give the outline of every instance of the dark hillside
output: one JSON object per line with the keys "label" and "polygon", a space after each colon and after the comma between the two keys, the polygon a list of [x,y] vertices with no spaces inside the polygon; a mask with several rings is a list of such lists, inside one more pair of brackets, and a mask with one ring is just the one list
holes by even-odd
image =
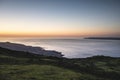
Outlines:
{"label": "dark hillside", "polygon": [[95,56],[86,58],[72,59],[62,58],[52,57],[48,57],[40,55],[29,53],[28,52],[16,51],[3,48],[0,47],[0,76],[1,80],[119,80],[120,78],[120,58],[116,58],[104,56]]}

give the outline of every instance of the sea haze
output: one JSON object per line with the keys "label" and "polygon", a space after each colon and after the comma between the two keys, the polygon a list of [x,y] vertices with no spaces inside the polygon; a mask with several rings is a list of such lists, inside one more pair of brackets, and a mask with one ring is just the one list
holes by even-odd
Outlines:
{"label": "sea haze", "polygon": [[2,42],[3,42],[7,41],[15,43],[19,43],[27,45],[36,46],[42,47],[48,50],[55,50],[61,52],[66,56],[64,57],[71,58],[83,58],[92,56],[97,55],[102,55],[116,57],[120,57],[120,40],[99,40],[89,39],[73,38],[61,38],[63,39],[59,38],[11,38],[13,39],[9,38],[4,39],[6,38],[0,40]]}

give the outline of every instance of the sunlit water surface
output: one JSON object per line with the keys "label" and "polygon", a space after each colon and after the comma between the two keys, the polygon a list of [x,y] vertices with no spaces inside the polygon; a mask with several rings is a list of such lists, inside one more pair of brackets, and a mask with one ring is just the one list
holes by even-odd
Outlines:
{"label": "sunlit water surface", "polygon": [[9,41],[10,42],[17,43],[21,43],[26,45],[37,46],[42,47],[48,50],[55,50],[61,52],[66,56],[64,57],[73,58],[79,58],[88,57],[96,55],[102,55],[116,57],[120,57],[120,40],[103,40],[83,39],[75,38],[71,39],[73,38],[69,39],[57,39],[51,38],[53,39],[36,38],[3,38],[5,39],[1,38],[0,41],[3,42]]}

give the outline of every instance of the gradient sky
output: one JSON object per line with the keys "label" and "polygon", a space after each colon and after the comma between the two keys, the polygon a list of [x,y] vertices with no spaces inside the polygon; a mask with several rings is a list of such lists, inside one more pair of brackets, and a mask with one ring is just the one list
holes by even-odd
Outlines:
{"label": "gradient sky", "polygon": [[118,0],[0,0],[0,36],[4,37],[5,36],[51,36],[120,36],[120,1]]}

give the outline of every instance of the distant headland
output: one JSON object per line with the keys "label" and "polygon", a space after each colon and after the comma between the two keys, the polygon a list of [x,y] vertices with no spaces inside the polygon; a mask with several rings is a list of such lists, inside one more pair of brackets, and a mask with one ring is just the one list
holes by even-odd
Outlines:
{"label": "distant headland", "polygon": [[83,39],[95,39],[108,40],[120,40],[120,37],[86,37]]}

